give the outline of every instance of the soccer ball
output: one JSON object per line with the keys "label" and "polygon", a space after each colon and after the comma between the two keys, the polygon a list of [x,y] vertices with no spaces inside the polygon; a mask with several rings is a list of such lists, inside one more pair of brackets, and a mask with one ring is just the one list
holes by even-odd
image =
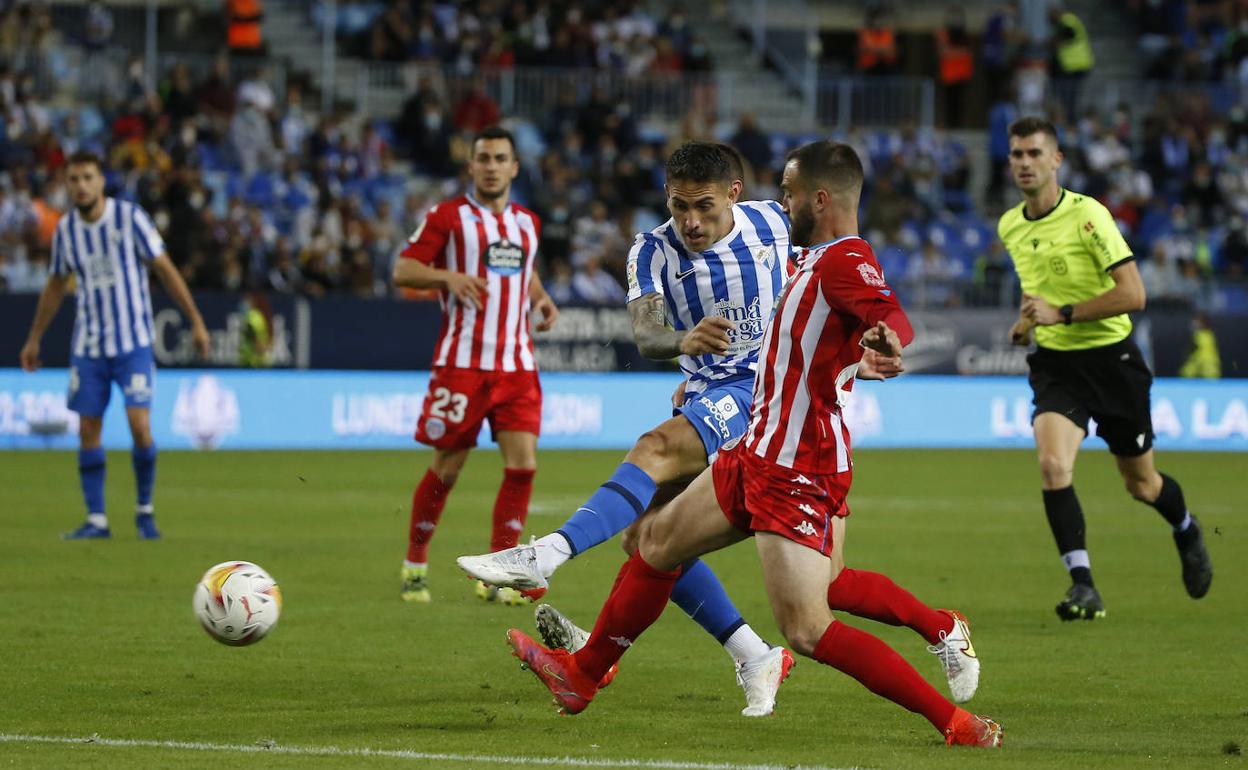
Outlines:
{"label": "soccer ball", "polygon": [[267,572],[255,564],[243,561],[230,561],[213,566],[204,575],[196,586],[193,599],[193,611],[207,633],[221,643],[232,646],[243,646],[255,643],[266,636],[278,621],[282,603],[281,589]]}

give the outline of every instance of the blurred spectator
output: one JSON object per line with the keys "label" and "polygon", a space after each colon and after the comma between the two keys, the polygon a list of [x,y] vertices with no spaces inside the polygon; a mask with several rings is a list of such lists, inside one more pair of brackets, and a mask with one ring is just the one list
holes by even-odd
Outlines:
{"label": "blurred spectator", "polygon": [[616,279],[602,269],[601,259],[596,255],[587,257],[576,271],[572,281],[573,291],[584,301],[598,305],[623,305],[627,295]]}
{"label": "blurred spectator", "polygon": [[944,252],[932,239],[927,239],[919,253],[911,256],[905,272],[906,281],[911,285],[910,296],[916,307],[925,308],[949,307],[959,304],[955,281],[963,275],[963,266]]}
{"label": "blurred spectator", "polygon": [[244,56],[259,56],[265,54],[266,48],[263,38],[262,23],[264,14],[261,0],[225,0],[227,39],[227,46],[232,54]]}
{"label": "blurred spectator", "polygon": [[980,253],[977,257],[973,267],[973,284],[975,291],[974,304],[992,306],[1009,306],[1013,300],[1014,276],[1012,263],[1000,240],[995,238],[989,241],[987,250]]}
{"label": "blurred spectator", "polygon": [[1006,97],[1010,86],[1011,76],[1020,54],[1021,33],[1018,28],[1018,5],[1016,0],[1010,0],[995,7],[987,19],[981,38],[981,52],[980,57],[989,91],[989,100],[996,101]]}
{"label": "blurred spectator", "polygon": [[454,113],[454,124],[456,128],[474,135],[487,127],[497,124],[501,116],[497,103],[487,95],[485,78],[479,77],[474,79],[469,93],[456,105]]}
{"label": "blurred spectator", "polygon": [[267,116],[272,113],[276,103],[276,97],[270,85],[271,75],[268,66],[261,66],[239,84],[237,95],[237,103],[241,105],[251,104]]}
{"label": "blurred spectator", "polygon": [[1229,220],[1226,234],[1220,250],[1226,274],[1236,278],[1244,276],[1248,263],[1248,229],[1242,216],[1234,216]]}
{"label": "blurred spectator", "polygon": [[626,244],[616,224],[610,217],[607,205],[601,200],[594,200],[589,207],[589,215],[576,220],[572,243],[572,263],[580,268],[592,259],[597,260],[600,265],[613,261],[622,266],[623,259],[626,255]]}
{"label": "blurred spectator", "polygon": [[867,11],[864,23],[857,33],[857,46],[856,69],[859,74],[869,75],[886,74],[895,74],[898,64],[898,50],[895,30],[887,12],[877,6]]}
{"label": "blurred spectator", "polygon": [[737,130],[729,140],[749,165],[749,178],[746,183],[766,176],[770,171],[773,156],[770,139],[758,126],[754,114],[744,111],[739,118]]}
{"label": "blurred spectator", "polygon": [[1078,108],[1081,84],[1094,67],[1094,58],[1087,30],[1082,21],[1074,12],[1055,4],[1049,11],[1053,34],[1053,60],[1051,72],[1056,90],[1068,116],[1075,115]]}
{"label": "blurred spectator", "polygon": [[229,132],[230,145],[245,176],[250,176],[258,171],[269,171],[277,168],[277,152],[270,123],[258,106],[250,102],[242,105],[231,121]]}
{"label": "blurred spectator", "polygon": [[548,260],[549,273],[544,279],[544,286],[554,302],[559,306],[563,306],[583,301],[574,286],[574,275],[570,264],[564,259]]}
{"label": "blurred spectator", "polygon": [[1179,372],[1179,377],[1190,378],[1219,379],[1222,375],[1222,366],[1216,337],[1211,327],[1210,319],[1206,313],[1198,311],[1193,318],[1192,327],[1191,349]]}
{"label": "blurred spectator", "polygon": [[951,6],[946,10],[945,23],[934,32],[938,62],[939,81],[943,98],[943,119],[945,127],[958,128],[967,125],[969,115],[965,115],[965,97],[967,86],[974,73],[974,57],[971,47],[971,39],[966,27],[965,16],[961,6]]}

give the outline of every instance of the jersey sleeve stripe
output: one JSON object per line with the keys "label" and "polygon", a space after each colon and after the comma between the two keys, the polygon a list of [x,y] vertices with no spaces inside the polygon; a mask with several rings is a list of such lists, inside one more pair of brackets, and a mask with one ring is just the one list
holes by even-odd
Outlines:
{"label": "jersey sleeve stripe", "polygon": [[133,220],[140,236],[139,240],[142,244],[149,260],[154,259],[164,252],[164,244],[158,232],[148,216],[139,206],[132,206]]}
{"label": "jersey sleeve stripe", "polygon": [[638,243],[634,245],[632,254],[630,258],[635,262],[634,271],[636,276],[637,286],[636,296],[629,296],[630,301],[660,290],[656,286],[654,267],[654,257],[659,248],[658,240],[647,233],[639,239]]}
{"label": "jersey sleeve stripe", "polygon": [[1109,274],[1119,267],[1137,259],[1134,255],[1130,255],[1113,263],[1104,269]]}

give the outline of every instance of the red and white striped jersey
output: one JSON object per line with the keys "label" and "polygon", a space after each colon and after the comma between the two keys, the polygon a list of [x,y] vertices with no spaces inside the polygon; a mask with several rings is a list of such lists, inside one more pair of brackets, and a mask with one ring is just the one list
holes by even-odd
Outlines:
{"label": "red and white striped jersey", "polygon": [[841,415],[841,394],[852,390],[853,377],[862,354],[861,335],[882,319],[897,332],[904,346],[913,338],[913,331],[867,242],[854,235],[808,249],[798,262],[800,266],[783,291],[761,348],[753,398],[753,418],[745,436],[748,449],[771,463],[803,473],[826,475],[850,470],[850,435]]}
{"label": "red and white striped jersey", "polygon": [[529,292],[540,235],[540,222],[534,212],[510,202],[502,213],[494,213],[469,194],[438,203],[411,236],[400,257],[414,259],[438,268],[479,276],[488,282],[482,309],[470,307],[445,290],[440,293],[444,321],[435,350],[434,366],[495,371],[532,371],[536,368],[529,328]]}

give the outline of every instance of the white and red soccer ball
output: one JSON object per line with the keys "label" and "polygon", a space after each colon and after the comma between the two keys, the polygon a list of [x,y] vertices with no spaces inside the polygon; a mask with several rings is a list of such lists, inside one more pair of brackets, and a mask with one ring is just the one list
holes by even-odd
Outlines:
{"label": "white and red soccer ball", "polygon": [[232,646],[242,646],[255,643],[269,633],[278,621],[282,605],[281,590],[271,576],[256,564],[243,561],[231,561],[215,565],[206,572],[196,587],[193,599],[193,611],[207,633],[221,643]]}

